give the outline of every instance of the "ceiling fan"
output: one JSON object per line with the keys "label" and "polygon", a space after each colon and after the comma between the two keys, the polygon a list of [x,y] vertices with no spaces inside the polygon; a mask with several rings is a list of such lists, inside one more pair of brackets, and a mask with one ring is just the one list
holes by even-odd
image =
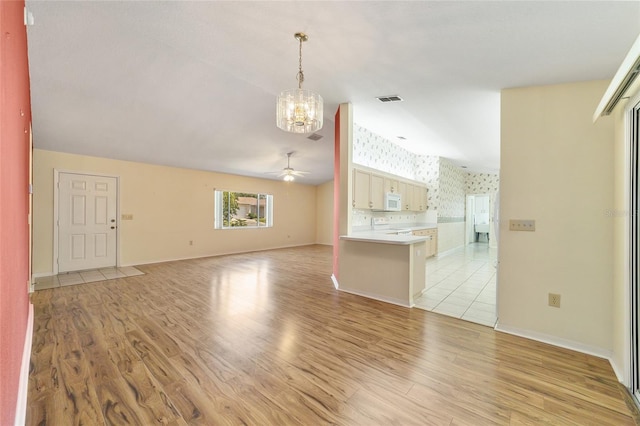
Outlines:
{"label": "ceiling fan", "polygon": [[297,177],[302,177],[310,172],[303,171],[298,171],[293,169],[290,165],[290,158],[294,153],[293,151],[286,154],[287,158],[287,165],[282,171],[276,172],[269,172],[269,174],[275,174],[279,177],[283,177],[283,180],[288,182],[292,181]]}

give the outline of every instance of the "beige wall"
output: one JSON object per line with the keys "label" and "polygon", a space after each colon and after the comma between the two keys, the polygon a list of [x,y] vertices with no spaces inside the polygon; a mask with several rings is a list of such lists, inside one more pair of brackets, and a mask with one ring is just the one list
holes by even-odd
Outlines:
{"label": "beige wall", "polygon": [[[34,236],[33,273],[37,275],[51,273],[53,269],[53,169],[113,175],[120,177],[120,213],[133,215],[133,220],[120,222],[120,259],[122,266],[179,259],[316,243],[316,187],[255,178],[92,157],[40,150],[34,150]],[[213,229],[214,213],[213,189],[268,193],[274,195],[274,227],[266,229],[241,229],[217,230]]]}
{"label": "beige wall", "polygon": [[318,244],[333,245],[333,210],[334,202],[333,198],[334,194],[334,182],[333,180],[317,186],[316,199],[317,210],[316,233],[316,241]]}
{"label": "beige wall", "polygon": [[[548,336],[553,340],[569,342],[601,354],[610,354],[612,349],[613,315],[613,224],[606,212],[613,204],[613,120],[605,117],[593,125],[591,116],[607,86],[605,80],[561,85],[503,90],[501,100],[501,196],[498,291],[499,328],[517,330],[529,335]],[[508,230],[508,219],[536,219],[536,232],[514,232]],[[560,309],[548,307],[548,292],[561,293],[562,305]]]}

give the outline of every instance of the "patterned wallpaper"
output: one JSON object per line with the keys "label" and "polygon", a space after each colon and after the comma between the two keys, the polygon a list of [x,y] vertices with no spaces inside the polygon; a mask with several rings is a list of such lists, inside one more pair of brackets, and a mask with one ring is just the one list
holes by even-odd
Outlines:
{"label": "patterned wallpaper", "polygon": [[437,210],[439,203],[439,171],[440,158],[436,156],[426,156],[414,154],[386,139],[373,133],[367,129],[354,123],[354,137],[352,158],[355,163],[378,170],[425,183],[427,187],[427,210]]}
{"label": "patterned wallpaper", "polygon": [[466,174],[465,180],[466,192],[468,194],[494,194],[498,192],[499,188],[499,174],[479,173],[470,173],[472,172]]}
{"label": "patterned wallpaper", "polygon": [[499,187],[499,175],[486,173],[467,173],[447,160],[436,156],[427,156],[415,154],[357,124],[354,124],[353,162],[367,167],[425,183],[427,187],[427,210],[438,211],[438,217],[446,221],[456,221],[465,216],[466,194],[495,194]]}
{"label": "patterned wallpaper", "polygon": [[427,210],[437,210],[440,203],[439,197],[439,190],[440,184],[439,180],[440,172],[440,157],[436,156],[427,156],[417,155],[415,163],[416,171],[415,169],[416,179],[417,180],[425,183],[427,187]]}
{"label": "patterned wallpaper", "polygon": [[465,172],[460,168],[454,165],[444,158],[440,158],[439,193],[439,205],[438,218],[447,218],[442,221],[451,221],[451,218],[462,218],[464,221],[465,213],[466,197]]}
{"label": "patterned wallpaper", "polygon": [[415,172],[416,168],[416,155],[380,136],[373,133],[367,129],[354,123],[353,151],[352,156],[352,162],[368,167],[385,172],[397,175],[409,179],[416,180]]}

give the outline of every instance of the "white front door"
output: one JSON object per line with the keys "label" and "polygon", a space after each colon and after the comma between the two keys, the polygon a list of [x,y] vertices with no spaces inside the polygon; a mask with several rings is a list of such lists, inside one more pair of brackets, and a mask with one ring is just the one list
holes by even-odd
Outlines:
{"label": "white front door", "polygon": [[113,177],[107,177],[70,173],[59,173],[58,192],[58,272],[74,271],[116,266],[117,236],[117,179]]}

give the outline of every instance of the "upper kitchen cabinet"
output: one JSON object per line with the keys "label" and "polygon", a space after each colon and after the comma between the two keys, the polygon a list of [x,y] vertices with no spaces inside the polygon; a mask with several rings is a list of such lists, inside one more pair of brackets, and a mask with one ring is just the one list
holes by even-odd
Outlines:
{"label": "upper kitchen cabinet", "polygon": [[353,196],[352,205],[354,209],[371,210],[384,210],[384,201],[386,193],[393,193],[401,195],[402,211],[411,211],[420,212],[426,210],[426,186],[416,181],[407,181],[395,176],[370,170],[365,168],[358,167],[353,169]]}
{"label": "upper kitchen cabinet", "polygon": [[426,191],[426,187],[419,185],[413,185],[413,197],[412,202],[413,200],[412,209],[414,211],[426,211],[426,202],[427,198]]}
{"label": "upper kitchen cabinet", "polygon": [[384,207],[384,176],[367,171],[358,169],[354,169],[353,174],[353,195],[352,206],[357,209],[363,209],[382,210]]}
{"label": "upper kitchen cabinet", "polygon": [[384,192],[397,193],[399,193],[399,182],[397,178],[389,177],[385,177],[384,180]]}

